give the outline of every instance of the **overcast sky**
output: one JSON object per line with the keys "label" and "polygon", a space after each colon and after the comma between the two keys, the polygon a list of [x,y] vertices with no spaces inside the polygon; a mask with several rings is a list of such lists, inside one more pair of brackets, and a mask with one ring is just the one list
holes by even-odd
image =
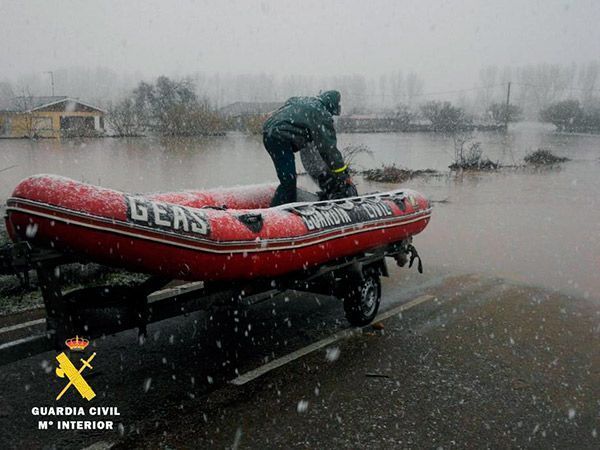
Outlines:
{"label": "overcast sky", "polygon": [[418,72],[426,80],[428,88],[468,86],[477,80],[478,68],[489,65],[515,66],[541,62],[569,64],[598,60],[600,56],[600,0],[509,0],[495,1],[473,0],[391,0],[329,1],[179,0],[75,1],[53,0],[0,0],[0,78],[13,78],[21,74],[47,71],[72,66],[96,67],[103,66],[119,72],[139,73],[145,76],[178,75],[200,71],[211,72],[323,75],[352,74],[374,75],[397,70]]}

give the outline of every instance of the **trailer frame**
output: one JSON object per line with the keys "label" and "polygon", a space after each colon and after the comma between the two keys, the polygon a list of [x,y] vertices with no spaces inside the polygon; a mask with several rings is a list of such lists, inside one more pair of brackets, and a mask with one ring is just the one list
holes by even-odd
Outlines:
{"label": "trailer frame", "polygon": [[[46,328],[44,332],[0,344],[0,366],[44,352],[63,348],[65,340],[77,335],[92,339],[136,328],[140,337],[146,336],[148,324],[202,310],[210,311],[234,319],[231,313],[271,299],[284,292],[291,290],[335,296],[343,300],[347,318],[355,326],[368,324],[377,314],[381,293],[380,276],[389,276],[385,257],[393,257],[401,267],[418,259],[418,268],[422,273],[422,264],[410,237],[391,245],[349,257],[339,258],[317,267],[275,278],[225,282],[194,282],[164,289],[174,280],[153,276],[134,286],[98,286],[81,288],[63,293],[60,280],[60,266],[76,263],[86,264],[90,262],[76,255],[66,254],[50,249],[37,248],[28,242],[16,242],[0,249],[0,274],[14,274],[24,283],[28,283],[30,270],[36,272],[46,314]],[[363,297],[368,294],[370,299],[368,316],[362,315]]]}

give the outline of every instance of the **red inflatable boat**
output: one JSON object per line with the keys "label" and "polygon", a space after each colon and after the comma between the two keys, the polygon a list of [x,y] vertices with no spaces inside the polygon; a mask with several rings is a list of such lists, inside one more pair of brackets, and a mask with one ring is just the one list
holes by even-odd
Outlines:
{"label": "red inflatable boat", "polygon": [[14,241],[29,241],[37,246],[75,254],[96,262],[122,267],[131,270],[178,279],[197,280],[235,280],[277,276],[317,266],[337,258],[355,255],[402,241],[422,231],[430,220],[431,208],[427,199],[417,192],[405,189],[339,200],[303,202],[268,208],[276,186],[263,185],[226,189],[156,194],[128,194],[51,175],[39,175],[22,180],[7,203],[7,228]]}

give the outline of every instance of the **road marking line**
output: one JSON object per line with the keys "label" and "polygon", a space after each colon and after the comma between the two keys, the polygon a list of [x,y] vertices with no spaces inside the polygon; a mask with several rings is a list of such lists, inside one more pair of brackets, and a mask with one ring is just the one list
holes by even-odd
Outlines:
{"label": "road marking line", "polygon": [[82,449],[83,450],[108,450],[114,447],[116,443],[112,442],[103,441],[99,441],[94,443],[89,446]]}
{"label": "road marking line", "polygon": [[[191,282],[154,292],[148,296],[149,301],[151,302],[178,295],[186,294],[193,291],[201,289],[205,283],[202,282]],[[43,324],[46,322],[46,318],[37,319],[0,328],[0,334],[4,334],[13,331],[37,325]]]}
{"label": "road marking line", "polygon": [[240,386],[249,382],[275,369],[304,356],[331,344],[341,339],[349,337],[360,332],[361,328],[356,328],[349,330],[345,330],[338,332],[331,336],[320,341],[314,343],[295,351],[277,359],[273,360],[266,364],[239,376],[231,381],[229,383]]}
{"label": "road marking line", "polygon": [[[339,340],[348,338],[357,334],[362,333],[362,328],[354,328],[352,329],[339,331],[331,336],[309,345],[279,358],[271,361],[257,368],[245,373],[230,381],[229,383],[240,386],[260,377],[273,370],[322,348],[332,344]],[[377,322],[385,320],[403,311],[407,310],[427,301],[434,299],[436,296],[428,295],[423,295],[408,302],[391,309],[377,316],[372,322]]]}
{"label": "road marking line", "polygon": [[[24,338],[11,341],[0,344],[0,352],[7,349],[23,344],[36,341],[44,338],[44,335],[32,335],[34,336],[29,336]],[[47,339],[47,334],[46,337]]]}
{"label": "road marking line", "polygon": [[42,324],[46,322],[46,318],[42,318],[40,319],[34,320],[14,325],[8,326],[1,328],[0,329],[0,334],[2,334],[13,331],[28,327],[37,325]]}
{"label": "road marking line", "polygon": [[148,300],[151,302],[165,299],[171,297],[179,295],[186,294],[190,292],[202,289],[204,286],[204,282],[200,281],[201,282],[196,282],[186,283],[181,285],[163,289],[156,291],[152,293],[148,296]]}
{"label": "road marking line", "polygon": [[410,301],[391,309],[380,314],[373,320],[373,324],[374,323],[385,320],[403,311],[407,310],[427,301],[435,299],[437,297],[427,294],[418,297]]}

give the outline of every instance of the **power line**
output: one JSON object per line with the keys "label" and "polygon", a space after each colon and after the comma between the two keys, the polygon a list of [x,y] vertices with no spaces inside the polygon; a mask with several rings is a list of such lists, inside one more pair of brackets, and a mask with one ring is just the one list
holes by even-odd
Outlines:
{"label": "power line", "polygon": [[[470,92],[497,88],[499,87],[506,88],[509,82],[500,83],[486,86],[479,86],[468,88],[444,91],[430,92],[422,93],[411,95],[412,99],[413,98],[448,95],[451,94],[458,94],[466,92]],[[400,96],[387,94],[371,94],[348,93],[344,94],[344,98],[395,98]],[[524,86],[534,88],[552,88],[552,86],[543,86],[543,85],[511,81],[510,84],[515,85]],[[559,90],[565,91],[592,92],[600,92],[600,89],[591,89],[568,87],[566,87]],[[399,97],[407,97],[407,93],[403,95]]]}
{"label": "power line", "polygon": [[[592,92],[600,92],[600,89],[588,89],[582,88],[568,87],[565,87],[560,90],[567,91]],[[520,82],[512,82],[512,84],[536,88],[550,88],[553,86],[546,86]]]}
{"label": "power line", "polygon": [[413,95],[415,97],[442,95],[453,94],[481,90],[492,89],[498,87],[502,87],[506,86],[505,82],[504,84],[499,84],[487,86],[483,86],[463,89],[447,91],[436,92],[432,92]]}
{"label": "power line", "polygon": [[[412,95],[411,97],[418,97],[431,96],[453,94],[473,91],[490,89],[498,87],[505,87],[507,83],[498,84],[486,86],[481,86],[469,88],[454,90],[434,92],[430,92],[417,94]],[[392,95],[386,94],[378,94],[372,95],[368,94],[346,93],[343,97],[383,97],[387,98],[392,97]]]}

